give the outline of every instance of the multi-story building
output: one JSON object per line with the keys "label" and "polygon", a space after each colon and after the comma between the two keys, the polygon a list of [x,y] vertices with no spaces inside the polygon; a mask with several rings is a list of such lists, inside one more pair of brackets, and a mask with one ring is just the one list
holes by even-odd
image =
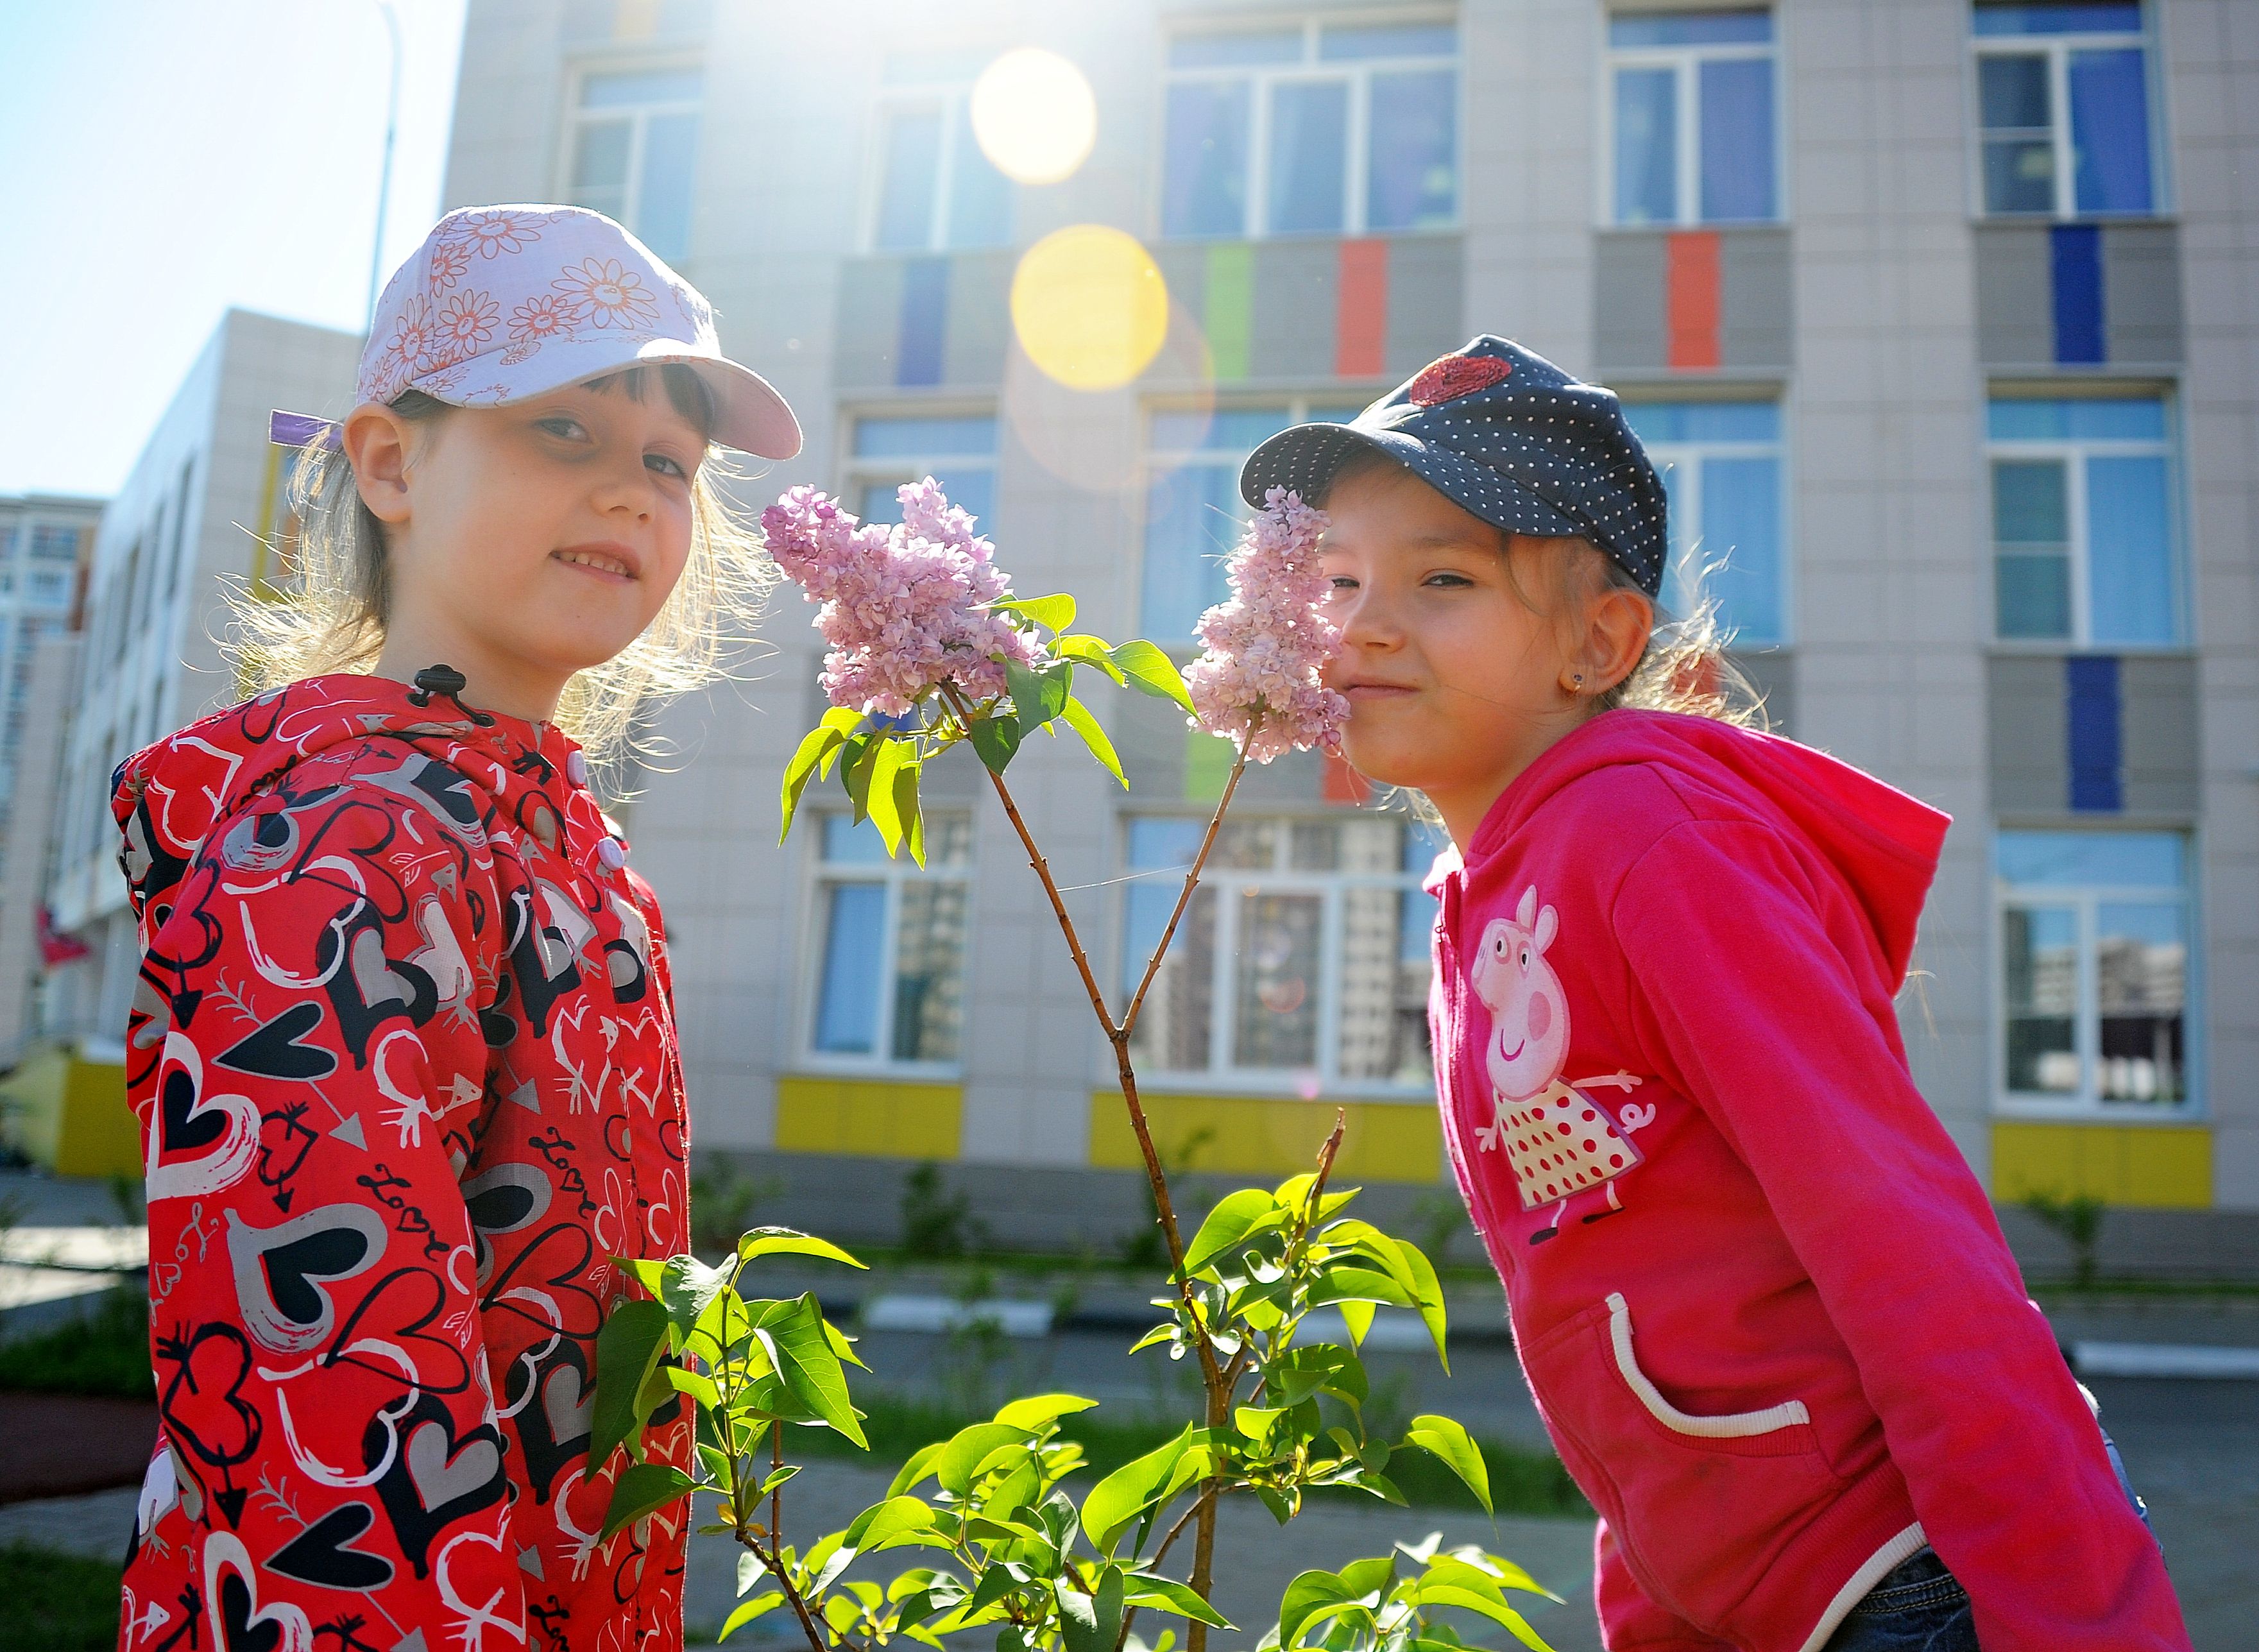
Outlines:
{"label": "multi-story building", "polygon": [[34,495],[0,497],[0,813],[4,813],[13,795],[34,653],[42,635],[75,628],[85,573],[106,502],[93,498]]}
{"label": "multi-story building", "polygon": [[360,341],[354,335],[234,310],[224,317],[146,444],[96,535],[85,592],[83,632],[51,830],[53,923],[89,946],[87,958],[50,972],[40,1019],[44,1030],[114,1047],[121,1037],[139,960],[109,803],[114,766],[139,746],[239,698],[236,674],[224,651],[231,597],[278,579],[289,523],[281,450],[267,443],[267,414],[275,408],[338,415],[349,408]]}
{"label": "multi-story building", "polygon": [[[2259,174],[2259,9],[2236,0],[1785,0],[1774,6],[1557,0],[1127,0],[1106,6],[472,0],[446,191],[448,203],[567,197],[621,214],[715,299],[727,345],[779,381],[804,418],[807,451],[746,486],[747,502],[811,480],[882,516],[893,485],[930,471],[986,521],[1022,591],[1073,590],[1088,625],[1186,651],[1241,511],[1232,479],[1250,446],[1293,419],[1340,417],[1477,331],[1501,331],[1621,392],[1673,493],[1678,598],[1700,568],[1779,727],[1908,788],[1955,815],[1904,1014],[1916,1078],[1995,1195],[2087,1193],[2134,1213],[2116,1230],[2191,1264],[2215,1238],[2175,1212],[2259,1210],[2259,339],[2247,177]],[[1107,1057],[1014,838],[967,763],[930,776],[928,864],[894,862],[825,802],[775,846],[776,778],[819,704],[805,609],[776,605],[751,687],[680,706],[666,724],[683,755],[635,804],[638,860],[669,901],[699,1144],[781,1164],[810,1221],[883,1227],[889,1165],[949,1160],[1002,1233],[1094,1235],[1136,1214],[1132,1152]],[[1432,1185],[1439,1153],[1423,1036],[1427,837],[1309,757],[1252,775],[1139,1036],[1142,1067],[1163,1145],[1210,1171],[1264,1176],[1302,1166],[1339,1103],[1351,1114],[1344,1168],[1366,1183]],[[1155,934],[1223,758],[1155,701],[1099,705],[1134,783],[1126,797],[1065,743],[1037,743],[1013,774],[1072,906],[1117,991]]]}

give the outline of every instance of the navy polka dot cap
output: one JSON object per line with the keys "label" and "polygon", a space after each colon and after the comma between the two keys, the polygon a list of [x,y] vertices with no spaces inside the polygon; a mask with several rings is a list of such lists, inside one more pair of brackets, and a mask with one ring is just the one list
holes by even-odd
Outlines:
{"label": "navy polka dot cap", "polygon": [[1665,488],[1610,389],[1574,381],[1549,361],[1512,341],[1486,334],[1428,367],[1346,424],[1315,424],[1294,426],[1266,440],[1250,456],[1240,474],[1241,495],[1259,509],[1269,488],[1283,487],[1308,498],[1322,492],[1344,461],[1360,451],[1374,450],[1399,462],[1470,513],[1500,528],[1541,537],[1582,537],[1601,548],[1652,597],[1659,595],[1668,545]]}

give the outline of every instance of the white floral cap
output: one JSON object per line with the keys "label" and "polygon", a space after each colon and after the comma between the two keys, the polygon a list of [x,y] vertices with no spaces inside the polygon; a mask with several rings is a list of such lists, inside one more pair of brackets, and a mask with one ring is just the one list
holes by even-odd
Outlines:
{"label": "white floral cap", "polygon": [[[712,394],[716,414],[713,441],[773,459],[791,458],[802,445],[798,422],[781,395],[759,374],[722,355],[708,301],[624,227],[596,211],[572,206],[509,204],[458,210],[445,216],[388,282],[379,301],[358,370],[358,400],[388,404],[410,388],[463,408],[505,406],[638,364],[683,363],[696,370]],[[296,444],[336,433],[304,416],[276,414],[270,430],[275,440]]]}

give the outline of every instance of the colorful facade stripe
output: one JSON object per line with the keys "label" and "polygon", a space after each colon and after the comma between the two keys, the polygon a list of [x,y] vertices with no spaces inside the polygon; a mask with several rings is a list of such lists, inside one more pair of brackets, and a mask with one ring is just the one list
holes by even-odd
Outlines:
{"label": "colorful facade stripe", "polygon": [[778,1079],[774,1144],[777,1150],[929,1160],[955,1160],[960,1154],[963,1086],[953,1083],[927,1083],[800,1075]]}
{"label": "colorful facade stripe", "polygon": [[2123,808],[2123,742],[2120,661],[2115,656],[2074,656],[2064,660],[2069,778],[2068,808],[2075,812],[2119,813]]}
{"label": "colorful facade stripe", "polygon": [[2120,1207],[2204,1209],[2214,1203],[2211,1131],[2204,1125],[2062,1123],[2003,1120],[1992,1125],[1992,1183],[1994,1198],[2003,1204],[2019,1202],[2036,1193],[2061,1199],[2087,1196]]}
{"label": "colorful facade stripe", "polygon": [[1335,375],[1344,378],[1379,378],[1386,372],[1389,274],[1389,244],[1383,239],[1346,239],[1340,245],[1336,303]]}
{"label": "colorful facade stripe", "polygon": [[1213,374],[1219,383],[1240,382],[1249,378],[1253,331],[1254,247],[1246,242],[1217,243],[1208,249],[1205,263],[1203,323],[1211,355]]}
{"label": "colorful facade stripe", "polygon": [[1721,238],[1717,231],[1672,232],[1666,239],[1666,365],[1678,370],[1714,368],[1721,365]]}
{"label": "colorful facade stripe", "polygon": [[901,301],[896,352],[896,386],[902,388],[930,388],[944,382],[944,353],[948,321],[951,264],[944,257],[911,259],[903,265]]}
{"label": "colorful facade stripe", "polygon": [[2109,360],[2105,325],[2105,288],[2100,228],[2091,224],[2054,225],[2049,233],[2054,360],[2059,365],[2096,365]]}

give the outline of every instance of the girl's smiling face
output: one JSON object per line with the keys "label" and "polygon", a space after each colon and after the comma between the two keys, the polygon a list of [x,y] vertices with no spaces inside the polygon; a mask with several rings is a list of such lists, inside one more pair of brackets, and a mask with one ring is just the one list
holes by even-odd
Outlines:
{"label": "girl's smiling face", "polygon": [[1595,555],[1578,540],[1507,538],[1397,464],[1362,461],[1343,470],[1324,502],[1330,523],[1320,545],[1322,565],[1334,585],[1329,610],[1343,635],[1325,678],[1351,702],[1343,741],[1349,762],[1370,780],[1425,792],[1462,850],[1493,801],[1542,752],[1592,714],[1593,696],[1629,672],[1645,642],[1649,611],[1620,591],[1539,609],[1539,597],[1568,592],[1576,558]]}
{"label": "girl's smiling face", "polygon": [[365,502],[388,528],[386,636],[376,671],[405,681],[425,666],[444,661],[466,673],[469,700],[532,719],[548,718],[571,675],[611,659],[635,640],[658,615],[687,565],[694,528],[693,481],[707,448],[704,430],[671,401],[656,370],[571,387],[502,409],[453,409],[429,423],[410,424],[388,409],[364,407],[348,422],[347,437]]}

